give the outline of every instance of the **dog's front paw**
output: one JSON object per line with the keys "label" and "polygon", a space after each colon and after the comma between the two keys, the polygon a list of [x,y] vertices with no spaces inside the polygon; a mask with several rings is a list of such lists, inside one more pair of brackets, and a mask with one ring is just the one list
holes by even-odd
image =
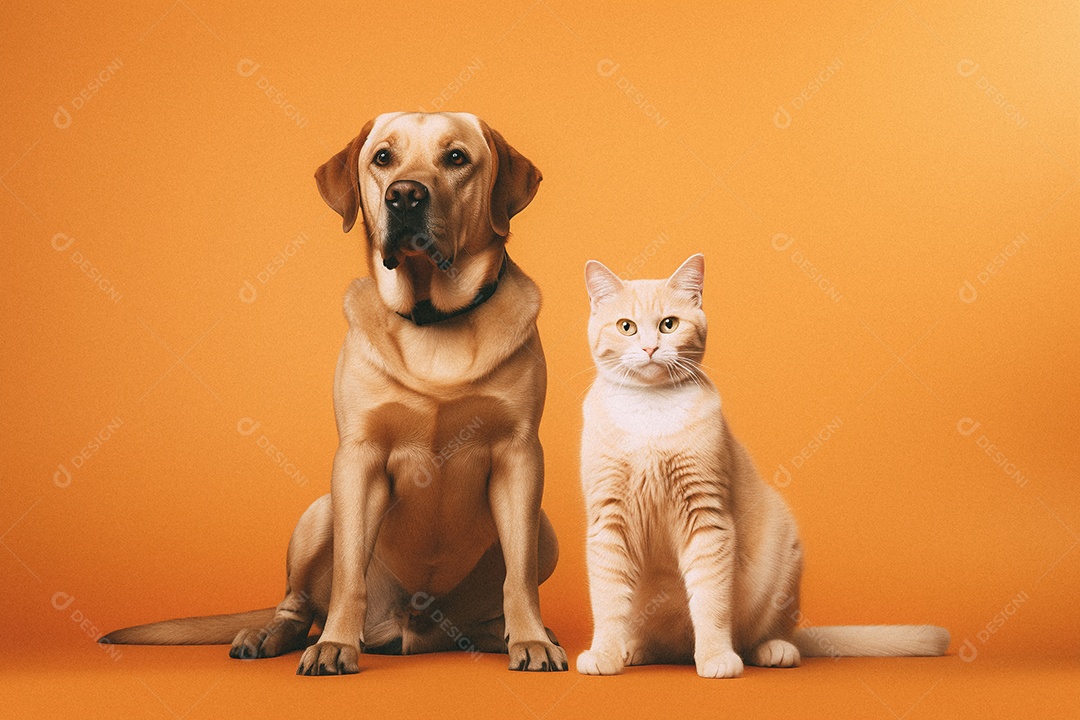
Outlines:
{"label": "dog's front paw", "polygon": [[355,646],[327,641],[317,643],[306,649],[302,657],[297,671],[297,675],[335,675],[354,674],[359,672],[358,660],[359,656],[359,649]]}
{"label": "dog's front paw", "polygon": [[732,650],[727,650],[696,664],[698,676],[709,678],[733,678],[741,676],[744,667],[742,659]]}
{"label": "dog's front paw", "polygon": [[586,675],[613,675],[621,673],[624,667],[622,660],[617,657],[594,650],[588,650],[578,656],[576,666],[579,673]]}
{"label": "dog's front paw", "polygon": [[566,652],[559,646],[547,641],[525,641],[523,642],[510,642],[508,646],[509,658],[509,669],[521,671],[568,671],[568,662]]}

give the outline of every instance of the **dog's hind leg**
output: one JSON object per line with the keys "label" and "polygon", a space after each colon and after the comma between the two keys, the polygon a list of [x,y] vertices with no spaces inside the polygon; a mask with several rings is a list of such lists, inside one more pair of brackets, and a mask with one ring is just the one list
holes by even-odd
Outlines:
{"label": "dog's hind leg", "polygon": [[287,557],[287,579],[286,596],[276,609],[273,619],[264,626],[245,628],[238,633],[230,650],[230,657],[241,659],[273,657],[305,647],[309,630],[314,621],[324,621],[329,600],[332,562],[332,520],[330,512],[330,495],[325,495],[313,503],[300,518],[290,541]]}
{"label": "dog's hind leg", "polygon": [[312,622],[310,617],[305,618],[304,614],[284,609],[285,606],[295,604],[297,598],[291,592],[278,607],[273,619],[264,626],[241,629],[233,641],[229,654],[234,659],[252,659],[273,657],[305,648],[307,635]]}

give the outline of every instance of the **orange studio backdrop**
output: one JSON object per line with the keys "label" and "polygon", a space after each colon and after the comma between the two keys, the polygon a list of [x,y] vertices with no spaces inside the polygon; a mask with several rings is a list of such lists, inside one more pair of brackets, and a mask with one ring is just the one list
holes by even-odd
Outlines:
{"label": "orange studio backdrop", "polygon": [[[836,4],[595,4],[550,0],[428,5],[157,0],[146,3],[8,3],[2,22],[4,132],[0,145],[3,295],[0,531],[1,691],[6,716],[209,717],[355,709],[378,716],[612,717],[665,714],[712,718],[722,711],[925,718],[970,715],[1076,716],[1080,627],[1080,466],[1074,445],[1080,430],[1080,83],[1080,10],[1076,4],[891,0]],[[692,252],[705,252],[710,367],[732,426],[797,515],[808,554],[802,606],[807,624],[936,623],[952,631],[951,655],[940,659],[811,661],[794,671],[750,669],[740,681],[701,681],[689,667],[633,668],[618,678],[509,674],[498,656],[365,657],[355,678],[294,678],[297,655],[245,664],[227,659],[227,648],[103,648],[92,641],[105,630],[156,619],[266,607],[282,596],[287,538],[304,507],[327,490],[336,438],[331,399],[332,372],[345,327],[340,305],[348,281],[366,271],[359,240],[320,199],[312,174],[378,112],[421,109],[474,111],[544,172],[537,199],[514,220],[509,252],[545,293],[539,328],[548,358],[545,506],[561,539],[561,565],[542,589],[543,614],[574,658],[591,638],[578,460],[581,399],[591,380],[583,264],[594,257],[628,278],[665,277]]]}

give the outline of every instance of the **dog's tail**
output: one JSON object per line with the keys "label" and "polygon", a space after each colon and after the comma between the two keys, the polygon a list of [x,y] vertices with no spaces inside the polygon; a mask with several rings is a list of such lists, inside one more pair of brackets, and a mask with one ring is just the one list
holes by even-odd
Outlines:
{"label": "dog's tail", "polygon": [[243,628],[266,626],[273,620],[276,609],[272,607],[239,613],[185,618],[162,621],[113,631],[99,639],[101,643],[147,645],[185,645],[230,644]]}
{"label": "dog's tail", "polygon": [[832,626],[807,628],[796,631],[792,640],[803,657],[834,657],[849,656],[872,657],[915,656],[944,656],[950,641],[950,636],[946,628],[930,625],[881,625],[877,626]]}

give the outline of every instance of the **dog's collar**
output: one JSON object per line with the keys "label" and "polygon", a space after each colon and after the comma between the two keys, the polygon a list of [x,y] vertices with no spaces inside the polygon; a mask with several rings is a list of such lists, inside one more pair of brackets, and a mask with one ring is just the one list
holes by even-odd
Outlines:
{"label": "dog's collar", "polygon": [[481,305],[492,297],[505,273],[508,261],[508,254],[504,252],[501,266],[495,280],[481,287],[471,301],[465,306],[449,312],[440,311],[427,299],[418,302],[409,314],[398,312],[397,314],[419,326],[426,326],[468,313]]}

